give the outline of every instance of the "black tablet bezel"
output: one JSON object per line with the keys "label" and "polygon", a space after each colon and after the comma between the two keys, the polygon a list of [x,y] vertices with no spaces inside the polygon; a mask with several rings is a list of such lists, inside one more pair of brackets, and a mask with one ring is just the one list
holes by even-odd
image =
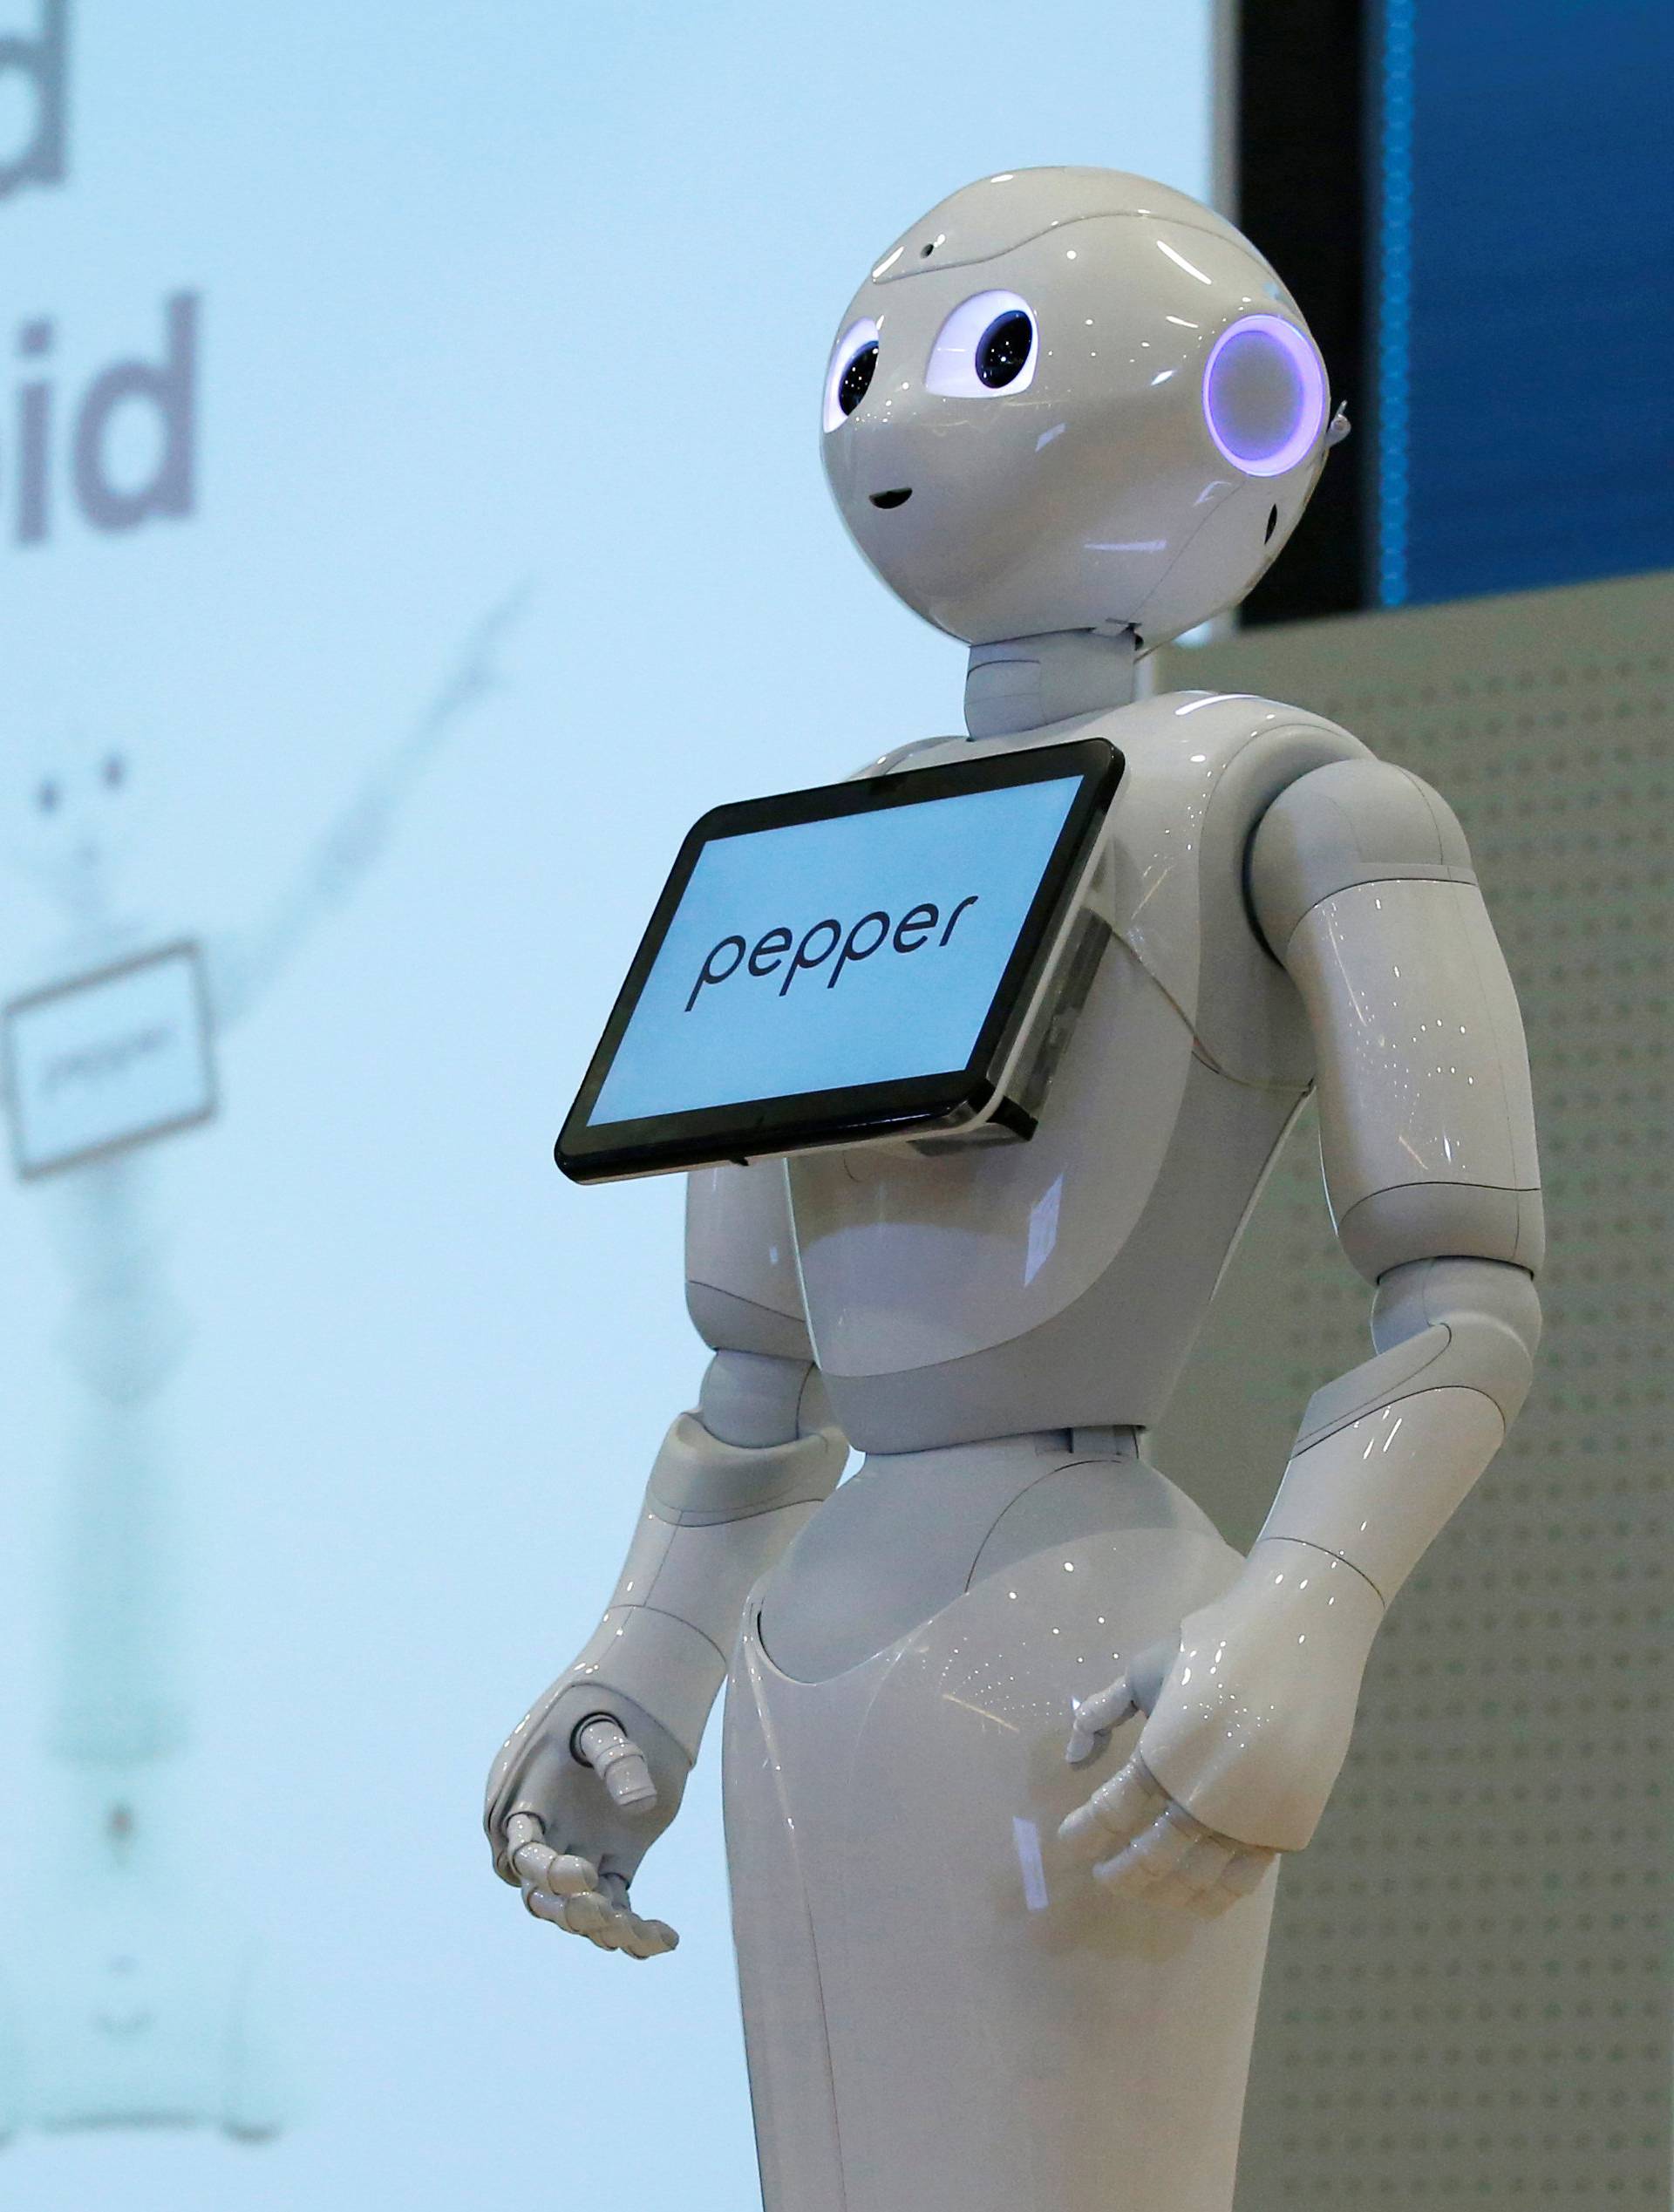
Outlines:
{"label": "black tablet bezel", "polygon": [[[929,1133],[969,1120],[991,1105],[1000,1065],[1092,840],[1118,789],[1124,766],[1120,752],[1103,738],[1087,738],[1050,745],[908,767],[887,774],[723,805],[703,815],[684,841],[554,1150],[557,1164],[571,1181],[588,1182],[733,1162],[882,1137]],[[589,1126],[589,1119],[702,850],[718,839],[1064,778],[1081,780],[966,1065],[956,1071],[804,1092]],[[1010,1119],[1022,1135],[1033,1126],[1002,1100],[992,1118]]]}

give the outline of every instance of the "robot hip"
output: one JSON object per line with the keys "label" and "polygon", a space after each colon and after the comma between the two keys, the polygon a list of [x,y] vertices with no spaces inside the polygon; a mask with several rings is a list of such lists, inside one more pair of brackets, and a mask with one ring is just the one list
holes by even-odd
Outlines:
{"label": "robot hip", "polygon": [[[1234,1562],[1207,1515],[1143,1458],[1135,1430],[1048,1431],[912,1452],[870,1454],[804,1527],[752,1599],[749,1616],[776,1671],[801,1683],[825,1683],[905,1644],[965,1595],[1038,1553],[1108,1536],[1116,1546],[1090,1561],[1079,1583],[1073,1562],[1062,1569],[1049,1610],[1087,1591],[1089,1571],[1115,1607],[1108,1621],[1118,1625],[1130,1584],[1144,1618],[1152,1616],[1147,1591],[1194,1585],[1203,1557]],[[1098,1677],[1097,1646],[1113,1642],[1103,1629],[1088,1644],[1087,1664]],[[1144,1557],[1149,1564],[1137,1580],[1128,1562]]]}
{"label": "robot hip", "polygon": [[1103,2212],[1118,2171],[1135,2187],[1131,2201],[1215,2212],[1228,2202],[1273,1883],[1213,1923],[1110,1896],[1057,1842],[1058,1822],[1087,1794],[1087,1778],[1063,1758],[1072,1697],[1102,1686],[1231,1578],[1238,1558],[1211,1533],[1190,1527],[1108,1528],[1051,1542],[985,1576],[885,1648],[820,1682],[794,1679],[770,1656],[752,1604],[729,1686],[725,1762],[728,1844],[746,2035],[768,2212],[892,2212],[908,2202],[931,2212]]}

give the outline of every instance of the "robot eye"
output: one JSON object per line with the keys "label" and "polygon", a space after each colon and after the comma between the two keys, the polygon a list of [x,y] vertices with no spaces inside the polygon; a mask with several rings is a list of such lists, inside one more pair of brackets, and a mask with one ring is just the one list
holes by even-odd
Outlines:
{"label": "robot eye", "polygon": [[1013,384],[1024,368],[1033,344],[1033,327],[1027,314],[1011,310],[996,320],[979,340],[973,360],[978,379],[987,387],[998,389]]}
{"label": "robot eye", "polygon": [[42,782],[37,788],[35,796],[37,807],[42,813],[50,813],[56,812],[60,803],[61,796],[60,787],[55,780],[49,779]]}
{"label": "robot eye", "polygon": [[1027,303],[1013,293],[991,290],[971,296],[951,312],[939,331],[925,373],[926,390],[945,396],[967,398],[1020,393],[1031,383],[1039,351],[1034,316]]}
{"label": "robot eye", "polygon": [[108,788],[114,789],[121,787],[126,780],[127,769],[125,759],[120,754],[111,754],[103,762],[99,770],[101,782]]}
{"label": "robot eye", "polygon": [[852,414],[861,403],[871,384],[877,363],[879,348],[874,340],[862,347],[849,359],[839,380],[836,397],[839,407],[844,417]]}
{"label": "robot eye", "polygon": [[825,431],[834,431],[861,405],[872,382],[879,357],[879,330],[876,322],[866,317],[844,330],[833,351],[827,371],[822,419]]}
{"label": "robot eye", "polygon": [[1244,474],[1258,478],[1282,475],[1311,452],[1325,426],[1328,398],[1324,365],[1306,334],[1282,317],[1263,314],[1242,317],[1221,334],[1211,351],[1203,373],[1202,405],[1209,434],[1221,454]]}

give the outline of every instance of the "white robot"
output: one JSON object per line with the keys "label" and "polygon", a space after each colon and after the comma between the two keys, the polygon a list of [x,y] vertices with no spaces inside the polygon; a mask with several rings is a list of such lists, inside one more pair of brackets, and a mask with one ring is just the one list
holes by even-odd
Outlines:
{"label": "white robot", "polygon": [[[728,1848],[750,2072],[767,2212],[1227,2212],[1278,1858],[1309,1843],[1345,1753],[1366,1657],[1388,1602],[1497,1450],[1531,1379],[1543,1225],[1518,1006],[1454,815],[1432,789],[1317,715],[1259,698],[1189,692],[1135,698],[1134,658],[1242,598],[1289,538],[1341,429],[1303,316],[1273,270],[1231,225],[1174,190],[1115,172],[1068,168],[999,174],[946,199],[885,253],[845,313],[825,383],[824,458],[843,520],[874,569],[912,609],[970,647],[963,736],[908,749],[910,768],[1105,736],[1126,759],[1106,863],[1107,943],[1031,1142],[922,1149],[879,1143],[696,1172],[689,1188],[688,1304],[713,1360],[657,1458],[623,1576],[594,1637],[510,1737],[491,1774],[486,1817],[497,1868],[538,1917],[636,1957],[670,1949],[674,1932],[629,1906],[628,1883],[676,1810],[716,1691],[731,1675],[724,1755]],[[1329,1200],[1344,1252],[1374,1288],[1371,1358],[1311,1399],[1272,1511],[1247,1560],[1144,1455],[1276,1147],[1316,1088]]]}

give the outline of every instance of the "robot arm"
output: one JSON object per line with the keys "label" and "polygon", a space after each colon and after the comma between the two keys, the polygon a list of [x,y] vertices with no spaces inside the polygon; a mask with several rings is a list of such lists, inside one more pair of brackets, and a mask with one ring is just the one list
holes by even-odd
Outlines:
{"label": "robot arm", "polygon": [[1149,1715],[1127,1765],[1065,1824],[1065,1839],[1103,1854],[1102,1878],[1202,1910],[1218,1910],[1257,1882],[1276,1853],[1309,1842],[1346,1752],[1366,1656],[1388,1603],[1497,1450],[1528,1388],[1541,1321],[1533,1278],[1544,1241],[1528,1069],[1516,1001],[1453,815],[1418,778],[1364,759],[1317,769],[1283,793],[1260,824],[1250,847],[1250,901],[1266,941],[1299,986],[1316,1041],[1324,1169],[1338,1235],[1355,1266],[1375,1284],[1372,1358],[1317,1392],[1306,1411],[1284,1479],[1245,1569],[1225,1596],[1183,1622],[1179,1649],[1141,1657],[1124,1680],[1078,1710],[1069,1753],[1077,1764],[1102,1748],[1112,1729],[1142,1710]]}
{"label": "robot arm", "polygon": [[688,1216],[689,1307],[713,1354],[694,1411],[678,1415],[657,1454],[623,1573],[596,1631],[501,1747],[489,1780],[485,1821],[501,1877],[521,1887],[534,1916],[637,1957],[672,1948],[673,1930],[628,1910],[627,1887],[650,1845],[675,1816],[752,1589],[841,1476],[847,1447],[831,1421],[800,1315],[783,1171],[774,1167],[710,1170],[691,1178]]}

